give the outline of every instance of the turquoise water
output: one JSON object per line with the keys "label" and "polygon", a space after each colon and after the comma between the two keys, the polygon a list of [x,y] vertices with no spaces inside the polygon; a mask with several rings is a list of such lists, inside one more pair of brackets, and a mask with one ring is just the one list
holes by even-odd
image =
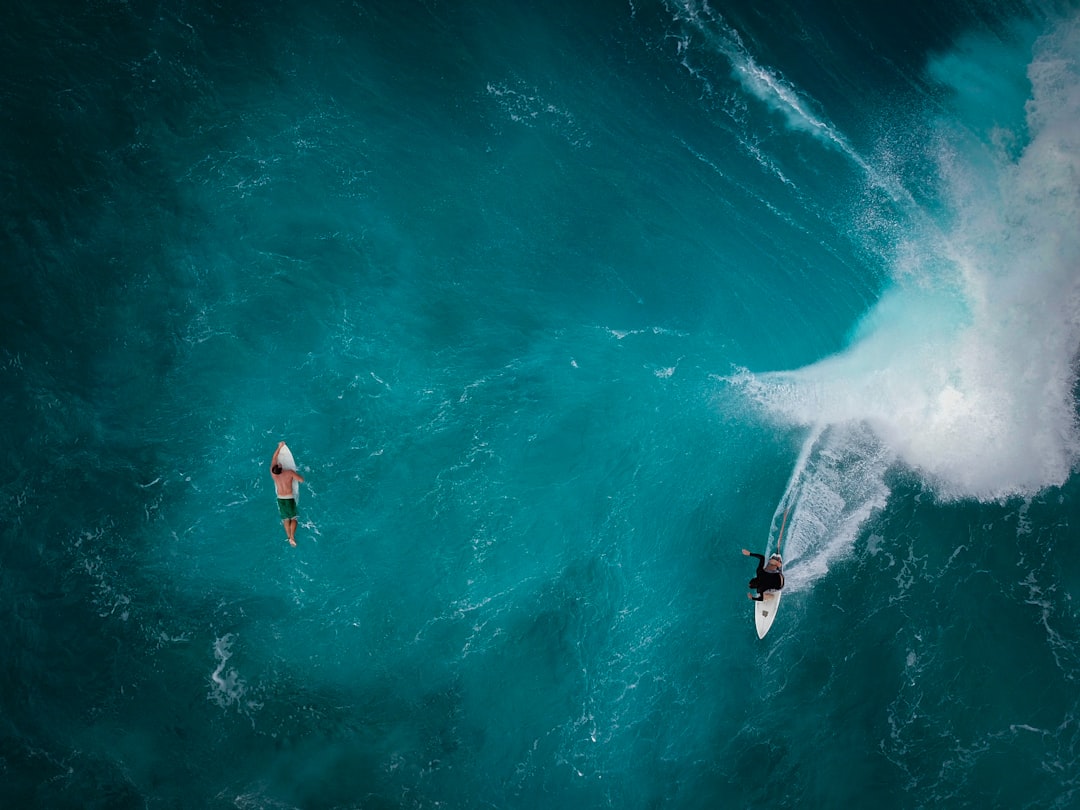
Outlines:
{"label": "turquoise water", "polygon": [[[751,4],[631,0],[589,3],[19,3],[1,10],[4,294],[0,364],[8,456],[0,563],[0,794],[6,807],[197,808],[690,808],[800,806],[1070,808],[1080,804],[1080,565],[1069,555],[1080,495],[1076,357],[1080,339],[1080,18],[1074,5],[924,3],[876,12],[842,2]],[[786,596],[771,633],[759,642],[744,591],[753,568],[738,551],[774,546],[785,513]],[[305,477],[296,550],[286,545],[266,466],[279,439],[288,440]]]}

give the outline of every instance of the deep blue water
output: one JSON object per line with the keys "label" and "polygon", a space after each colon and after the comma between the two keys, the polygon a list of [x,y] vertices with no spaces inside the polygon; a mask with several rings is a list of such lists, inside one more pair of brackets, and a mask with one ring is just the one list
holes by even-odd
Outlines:
{"label": "deep blue water", "polygon": [[[1080,322],[1080,11],[1068,3],[645,2],[34,2],[15,0],[0,9],[0,172],[3,216],[0,375],[8,466],[0,559],[0,806],[56,808],[519,808],[934,807],[1067,808],[1080,806],[1080,564],[1073,553],[1080,505],[1077,356]],[[773,548],[785,513],[786,595],[770,635],[758,641],[744,591],[753,568],[738,550]],[[305,475],[297,549],[286,545],[266,467],[279,439],[287,439]]]}

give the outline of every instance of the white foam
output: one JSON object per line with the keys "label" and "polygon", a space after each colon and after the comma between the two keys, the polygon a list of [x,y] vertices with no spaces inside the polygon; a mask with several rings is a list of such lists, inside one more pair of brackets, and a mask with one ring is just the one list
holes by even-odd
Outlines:
{"label": "white foam", "polygon": [[892,454],[864,423],[853,422],[839,425],[816,426],[805,441],[784,494],[774,514],[767,550],[779,547],[784,557],[788,591],[797,592],[826,573],[831,562],[849,549],[862,524],[873,511],[882,507],[888,495],[884,477],[893,461]]}
{"label": "white foam", "polygon": [[758,375],[743,373],[732,378],[775,417],[798,425],[865,423],[909,467],[919,472],[943,499],[995,499],[1028,494],[1065,482],[1080,457],[1080,445],[1073,392],[1076,381],[1074,365],[1080,341],[1080,90],[1080,17],[1074,17],[1038,42],[1029,71],[1033,93],[1027,105],[1028,144],[1016,160],[995,145],[993,134],[985,141],[961,140],[942,150],[939,158],[949,221],[937,232],[917,228],[898,252],[897,283],[866,318],[846,350],[801,370]]}
{"label": "white foam", "polygon": [[510,82],[487,82],[486,91],[489,98],[493,99],[509,120],[525,127],[547,126],[575,147],[588,148],[592,145],[591,139],[571,113],[543,99],[537,89],[527,86],[520,82],[514,82],[512,87]]}
{"label": "white foam", "polygon": [[223,708],[238,704],[246,691],[245,683],[235,668],[226,668],[228,662],[232,655],[232,645],[235,638],[233,634],[227,634],[215,640],[213,650],[216,662],[216,666],[210,676],[210,691],[208,696],[219,706]]}
{"label": "white foam", "polygon": [[[943,213],[906,211],[908,231],[892,257],[894,283],[853,332],[847,349],[802,369],[761,374],[741,370],[726,378],[781,424],[807,427],[809,432],[770,529],[770,546],[775,544],[783,513],[790,512],[784,551],[789,588],[795,592],[825,574],[830,562],[849,548],[864,522],[889,496],[885,475],[897,461],[918,474],[941,500],[1023,498],[1064,482],[1080,461],[1080,435],[1074,394],[1080,334],[1080,67],[1080,13],[1037,42],[1027,71],[1032,91],[1026,106],[1026,140],[1000,127],[976,134],[960,116],[938,121],[938,160]],[[983,58],[1000,58],[1000,43],[989,44]],[[975,109],[969,100],[958,100],[957,109]]]}

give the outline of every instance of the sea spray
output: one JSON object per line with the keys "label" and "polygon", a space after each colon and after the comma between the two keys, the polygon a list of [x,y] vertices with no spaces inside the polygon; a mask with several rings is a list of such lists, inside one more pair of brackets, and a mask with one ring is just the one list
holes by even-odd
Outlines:
{"label": "sea spray", "polygon": [[[1075,15],[1037,42],[1027,71],[1031,93],[1025,105],[1027,142],[1015,157],[1010,149],[1024,133],[1004,130],[995,117],[992,131],[981,131],[956,114],[939,118],[937,138],[942,210],[933,212],[906,206],[910,231],[892,258],[894,284],[858,324],[846,349],[800,370],[755,375],[743,369],[726,378],[779,422],[809,428],[800,456],[773,516],[768,543],[774,542],[780,516],[791,512],[785,554],[793,591],[824,576],[831,560],[849,549],[865,521],[888,501],[886,474],[895,462],[917,473],[941,500],[1027,498],[1047,487],[1062,484],[1075,467],[1080,448],[1075,402],[1076,354],[1080,341],[1080,141],[1080,15]],[[954,108],[986,113],[967,96],[984,94],[984,86],[956,86]],[[981,48],[969,42],[967,56],[992,60],[1002,45],[996,39]],[[1015,101],[1015,84],[998,84],[1001,105]],[[929,73],[939,79],[950,75],[932,63]]]}

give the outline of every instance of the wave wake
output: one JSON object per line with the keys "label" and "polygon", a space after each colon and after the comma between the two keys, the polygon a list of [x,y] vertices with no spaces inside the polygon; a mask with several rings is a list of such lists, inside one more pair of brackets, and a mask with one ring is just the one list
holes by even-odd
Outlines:
{"label": "wave wake", "polygon": [[[790,130],[807,133],[827,147],[837,150],[856,166],[873,186],[887,193],[891,199],[913,211],[916,202],[909,192],[888,173],[880,172],[863,157],[840,131],[824,114],[816,110],[817,104],[774,69],[761,65],[746,46],[738,32],[706,2],[698,0],[678,0],[671,3],[675,18],[704,40],[708,49],[724,56],[730,65],[732,74],[745,93],[782,117]],[[702,73],[692,65],[687,54],[690,41],[684,40],[680,46],[683,67],[701,79]],[[744,148],[753,153],[758,151],[751,143],[743,143]],[[756,158],[766,166],[766,161],[758,154]],[[706,88],[712,89],[706,80]]]}

